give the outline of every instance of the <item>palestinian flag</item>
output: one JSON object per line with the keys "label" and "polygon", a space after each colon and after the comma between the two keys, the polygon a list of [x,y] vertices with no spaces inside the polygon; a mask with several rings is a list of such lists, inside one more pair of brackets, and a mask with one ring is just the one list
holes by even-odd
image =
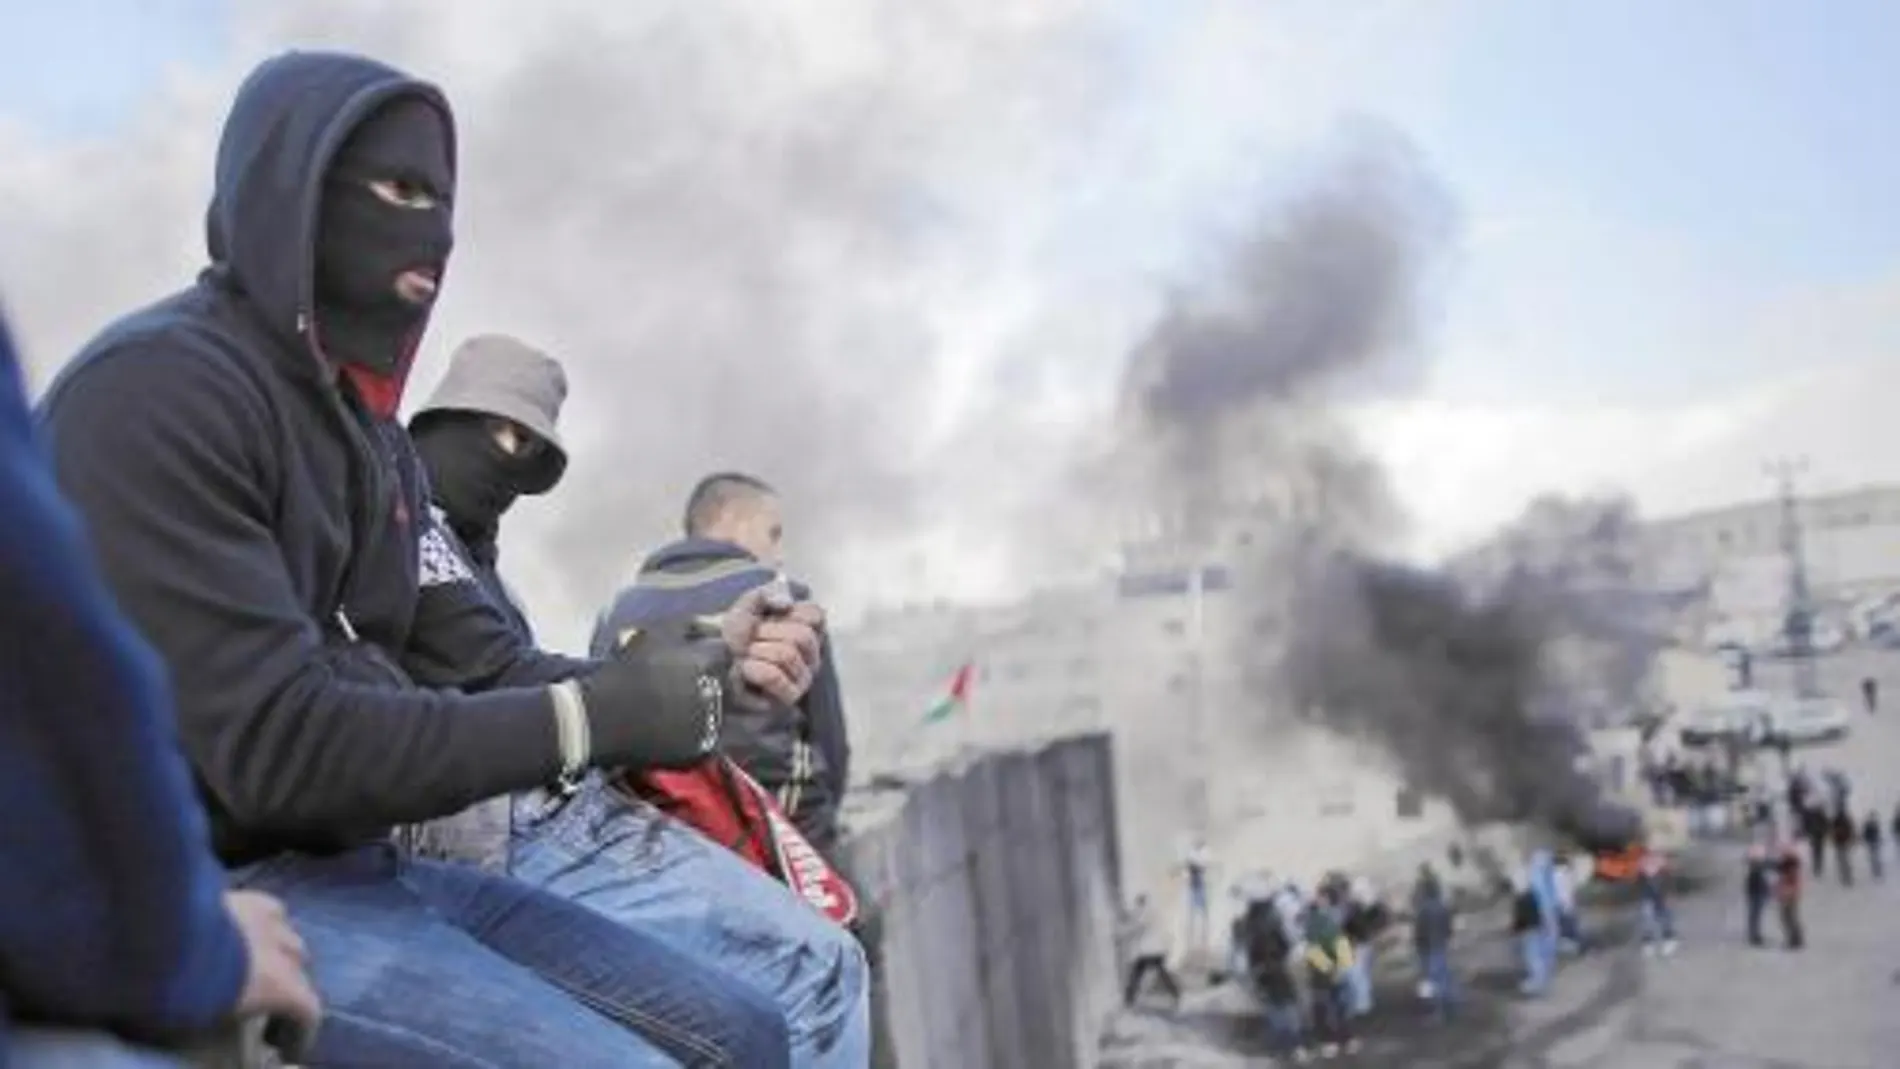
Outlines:
{"label": "palestinian flag", "polygon": [[951,718],[967,706],[970,688],[974,673],[974,662],[966,662],[957,669],[946,692],[928,711],[922,721],[927,724],[936,723]]}

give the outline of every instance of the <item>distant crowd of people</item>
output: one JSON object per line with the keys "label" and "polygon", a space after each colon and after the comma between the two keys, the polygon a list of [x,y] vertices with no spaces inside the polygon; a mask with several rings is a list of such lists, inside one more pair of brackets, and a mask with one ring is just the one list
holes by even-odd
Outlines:
{"label": "distant crowd of people", "polygon": [[1790,773],[1781,798],[1764,797],[1755,802],[1750,822],[1754,840],[1747,851],[1743,881],[1749,944],[1759,947],[1767,946],[1762,924],[1772,904],[1778,919],[1784,948],[1800,951],[1807,944],[1801,909],[1804,889],[1803,854],[1807,861],[1807,874],[1816,879],[1825,878],[1830,867],[1843,888],[1856,885],[1857,856],[1864,859],[1864,871],[1872,882],[1884,881],[1888,842],[1900,842],[1900,804],[1887,817],[1874,808],[1859,813],[1854,809],[1851,780],[1837,769],[1825,769],[1816,777],[1798,766]]}
{"label": "distant crowd of people", "polygon": [[[1308,893],[1292,880],[1248,894],[1230,932],[1230,971],[1249,978],[1263,1005],[1266,1025],[1275,1049],[1302,1062],[1314,1052],[1327,1059],[1360,1048],[1354,1022],[1374,1010],[1373,969],[1379,938],[1393,922],[1393,915],[1368,879],[1335,873]],[[1433,877],[1421,883],[1416,901],[1434,919],[1428,951],[1442,968],[1442,996],[1447,1002],[1454,996],[1448,960],[1452,913],[1442,885]]]}
{"label": "distant crowd of people", "polygon": [[[1353,1022],[1374,1010],[1373,969],[1377,941],[1393,922],[1393,915],[1368,880],[1333,873],[1309,892],[1292,881],[1267,882],[1236,890],[1238,908],[1230,929],[1227,959],[1221,976],[1247,977],[1262,1002],[1270,1040],[1278,1051],[1303,1061],[1313,1056],[1332,1057],[1360,1049]],[[1125,1005],[1136,1005],[1152,981],[1177,1008],[1183,993],[1182,983],[1169,966],[1173,948],[1171,927],[1148,896],[1137,897],[1125,920],[1124,935],[1130,950],[1123,994]],[[1432,943],[1448,1000],[1453,989],[1449,971],[1450,906],[1435,878],[1429,886],[1427,913],[1443,920]],[[1190,875],[1188,932],[1194,946],[1196,904]],[[1201,876],[1205,878],[1205,853],[1201,851]]]}
{"label": "distant crowd of people", "polygon": [[1725,804],[1746,789],[1739,778],[1712,757],[1691,761],[1679,752],[1672,750],[1644,769],[1653,802],[1657,806],[1694,809]]}
{"label": "distant crowd of people", "polygon": [[[1786,813],[1791,832],[1806,842],[1813,876],[1825,875],[1828,855],[1832,852],[1836,874],[1843,886],[1852,886],[1855,879],[1855,855],[1863,854],[1868,875],[1875,881],[1884,880],[1885,850],[1890,835],[1900,841],[1900,804],[1888,818],[1874,808],[1857,815],[1853,807],[1851,782],[1839,770],[1824,770],[1818,782],[1803,769],[1794,769],[1785,788]],[[1778,826],[1773,813],[1758,814],[1757,823],[1773,829]]]}
{"label": "distant crowd of people", "polygon": [[[1361,1048],[1356,1023],[1375,1010],[1374,969],[1383,938],[1399,923],[1399,915],[1368,878],[1333,872],[1309,890],[1295,881],[1259,877],[1234,888],[1235,907],[1225,959],[1215,975],[1245,981],[1261,1005],[1268,1042],[1278,1054],[1300,1062],[1352,1053]],[[1410,934],[1419,974],[1419,992],[1441,1019],[1450,1019],[1459,1000],[1459,985],[1450,960],[1455,927],[1453,896],[1433,866],[1422,866],[1409,898]],[[1124,922],[1128,964],[1123,994],[1125,1004],[1134,1006],[1153,987],[1178,1007],[1184,989],[1171,967],[1173,927],[1146,895],[1137,897]],[[1189,943],[1198,946],[1195,883],[1206,879],[1206,852],[1202,847],[1190,853],[1186,866]]]}
{"label": "distant crowd of people", "polygon": [[[1456,898],[1437,865],[1422,864],[1400,908],[1393,908],[1370,879],[1334,872],[1309,891],[1292,880],[1257,879],[1235,887],[1236,907],[1226,959],[1215,975],[1243,979],[1260,1004],[1266,1037],[1275,1054],[1297,1062],[1334,1057],[1360,1049],[1357,1023],[1375,1010],[1374,966],[1382,953],[1392,953],[1396,926],[1407,923],[1418,994],[1434,1020],[1448,1023],[1457,1017],[1463,995],[1452,949],[1460,928]],[[1497,887],[1508,904],[1508,928],[1520,972],[1520,994],[1532,999],[1546,994],[1563,959],[1591,953],[1598,943],[1586,926],[1577,894],[1594,869],[1593,859],[1559,850],[1537,849]],[[1123,1003],[1133,1007],[1152,989],[1178,1007],[1186,991],[1172,967],[1174,927],[1148,896],[1140,896],[1125,917],[1127,948]],[[1676,954],[1678,943],[1664,857],[1639,849],[1631,876],[1641,912],[1641,941],[1645,954],[1662,958]],[[1195,882],[1207,880],[1204,848],[1189,854],[1194,863],[1186,866],[1189,940],[1198,928]],[[1463,868],[1462,850],[1450,857],[1453,869]]]}
{"label": "distant crowd of people", "polygon": [[[1529,997],[1539,997],[1547,991],[1563,957],[1588,954],[1597,944],[1585,929],[1578,899],[1578,888],[1592,877],[1593,861],[1564,851],[1533,850],[1523,868],[1508,879],[1511,930],[1518,949],[1522,974],[1520,992]],[[1636,891],[1640,913],[1640,943],[1646,956],[1673,957],[1679,945],[1670,898],[1666,860],[1661,853],[1637,847],[1630,879]]]}

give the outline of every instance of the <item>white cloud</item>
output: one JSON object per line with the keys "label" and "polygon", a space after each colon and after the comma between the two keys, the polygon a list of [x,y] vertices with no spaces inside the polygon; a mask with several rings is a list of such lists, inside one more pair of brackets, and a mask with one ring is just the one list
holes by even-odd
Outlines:
{"label": "white cloud", "polygon": [[1893,397],[1900,396],[1900,277],[1880,284],[1798,295],[1747,315],[1710,342],[1739,365],[1785,369],[1776,373],[1712,380],[1699,395],[1686,400],[1640,403],[1473,400],[1442,391],[1366,416],[1367,440],[1391,467],[1396,485],[1414,511],[1418,551],[1432,553],[1458,547],[1500,524],[1540,492],[1629,492],[1646,515],[1665,515],[1768,495],[1772,490],[1762,465],[1776,456],[1808,458],[1810,483],[1818,490],[1900,480],[1900,461],[1881,430],[1890,424]]}
{"label": "white cloud", "polygon": [[1425,398],[1372,415],[1367,421],[1369,445],[1387,462],[1395,485],[1415,520],[1415,550],[1430,555],[1455,549],[1499,527],[1540,493],[1589,494],[1629,490],[1653,506],[1655,497],[1636,486],[1639,481],[1654,483],[1658,472],[1677,467],[1715,442],[1728,442],[1777,400],[1771,396],[1740,396],[1679,408],[1658,410],[1614,405],[1581,406],[1485,404]]}

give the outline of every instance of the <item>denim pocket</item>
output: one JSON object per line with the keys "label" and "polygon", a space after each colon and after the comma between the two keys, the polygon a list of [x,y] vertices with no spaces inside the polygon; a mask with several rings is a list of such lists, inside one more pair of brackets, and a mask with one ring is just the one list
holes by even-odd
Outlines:
{"label": "denim pocket", "polygon": [[628,795],[599,775],[590,778],[570,799],[550,812],[534,828],[526,830],[528,837],[551,842],[571,857],[611,857],[649,872],[665,867],[669,856],[667,826],[675,821],[647,802]]}
{"label": "denim pocket", "polygon": [[539,788],[517,794],[512,797],[510,821],[512,833],[517,836],[535,832],[558,817],[592,785],[591,780],[583,783],[579,791],[570,794]]}

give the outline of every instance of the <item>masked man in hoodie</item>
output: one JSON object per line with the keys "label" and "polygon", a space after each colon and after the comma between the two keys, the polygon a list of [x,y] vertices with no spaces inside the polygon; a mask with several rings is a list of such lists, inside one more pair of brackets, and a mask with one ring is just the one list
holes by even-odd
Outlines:
{"label": "masked man in hoodie", "polygon": [[[605,776],[592,776],[574,792],[538,790],[514,798],[484,802],[473,810],[423,829],[423,840],[448,855],[507,867],[517,878],[592,908],[729,972],[776,999],[788,1020],[795,1064],[855,1069],[866,1064],[868,1036],[866,965],[856,942],[841,928],[721,844],[613,787]],[[483,587],[526,637],[529,620],[498,572],[500,520],[519,498],[553,491],[567,467],[557,422],[568,384],[560,363],[517,339],[488,334],[458,346],[440,386],[410,421],[411,434],[426,469],[435,509],[464,546]],[[770,715],[769,708],[733,714],[726,724],[757,715]]]}
{"label": "masked man in hoodie", "polygon": [[241,86],[221,136],[206,234],[211,265],[190,288],[108,326],[69,366],[41,404],[57,476],[84,519],[113,594],[168,664],[181,735],[230,883],[282,897],[307,943],[318,992],[332,1011],[311,1060],[317,1064],[620,1068],[680,1064],[789,1065],[785,1018],[764,994],[647,935],[508,877],[403,856],[387,829],[451,814],[481,799],[583,778],[592,767],[686,767],[714,752],[726,705],[757,689],[782,701],[803,694],[817,659],[816,615],[796,606],[770,617],[755,599],[714,639],[631,645],[603,664],[537,653],[493,606],[424,500],[419,462],[394,412],[450,253],[456,185],[453,118],[440,90],[371,60],[332,53],[291,53],[263,63]]}

